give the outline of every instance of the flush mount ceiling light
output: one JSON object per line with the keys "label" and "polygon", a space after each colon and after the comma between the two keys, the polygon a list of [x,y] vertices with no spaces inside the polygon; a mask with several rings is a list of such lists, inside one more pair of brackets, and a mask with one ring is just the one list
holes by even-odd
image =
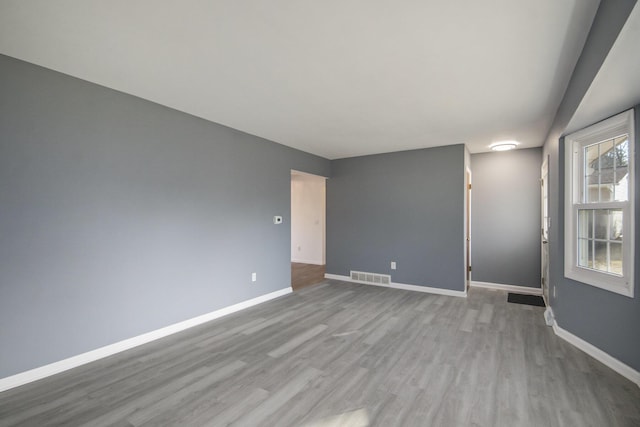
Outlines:
{"label": "flush mount ceiling light", "polygon": [[494,151],[506,151],[514,149],[519,145],[519,142],[515,141],[500,141],[502,142],[497,142],[490,145],[489,147]]}

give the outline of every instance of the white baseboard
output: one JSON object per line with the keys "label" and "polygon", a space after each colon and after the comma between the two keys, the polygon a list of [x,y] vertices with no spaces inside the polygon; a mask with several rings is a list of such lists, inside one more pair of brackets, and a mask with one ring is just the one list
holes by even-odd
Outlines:
{"label": "white baseboard", "polygon": [[293,288],[289,287],[248,300],[199,316],[181,322],[112,344],[56,362],[11,376],[0,379],[0,392],[26,384],[85,364],[141,345],[167,336],[238,311],[276,298],[291,293]]}
{"label": "white baseboard", "polygon": [[640,387],[640,372],[620,361],[604,351],[564,329],[559,326],[553,314],[552,308],[548,307],[548,310],[553,321],[552,325],[554,333],[559,337],[581,350],[587,354],[610,368],[631,381]]}
{"label": "white baseboard", "polygon": [[549,326],[553,326],[555,322],[555,320],[553,312],[547,301],[545,301],[546,308],[544,313],[544,317],[546,325]]}
{"label": "white baseboard", "polygon": [[324,265],[326,264],[322,262],[317,260],[313,260],[297,259],[292,258],[291,261],[293,263],[298,263],[316,265]]}
{"label": "white baseboard", "polygon": [[509,292],[531,295],[542,295],[543,293],[541,288],[526,287],[513,285],[485,282],[475,281],[471,281],[469,286],[473,287],[502,290]]}
{"label": "white baseboard", "polygon": [[450,296],[462,297],[466,297],[467,295],[466,291],[458,291],[446,289],[398,283],[393,282],[389,285],[383,284],[373,283],[351,279],[351,277],[347,276],[331,274],[325,274],[325,278],[368,285],[391,288],[427,293]]}

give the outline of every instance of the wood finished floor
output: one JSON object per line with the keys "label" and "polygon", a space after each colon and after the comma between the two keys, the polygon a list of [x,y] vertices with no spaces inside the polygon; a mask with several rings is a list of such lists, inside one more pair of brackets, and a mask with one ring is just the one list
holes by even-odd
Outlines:
{"label": "wood finished floor", "polygon": [[297,290],[301,289],[304,287],[319,283],[324,281],[325,269],[325,265],[317,265],[291,262],[291,273],[292,289]]}
{"label": "wood finished floor", "polygon": [[640,388],[557,337],[543,323],[542,308],[507,303],[505,292],[472,288],[467,299],[329,281],[108,358],[0,394],[0,426],[101,425],[130,426],[164,425],[197,426],[333,426],[640,426]]}

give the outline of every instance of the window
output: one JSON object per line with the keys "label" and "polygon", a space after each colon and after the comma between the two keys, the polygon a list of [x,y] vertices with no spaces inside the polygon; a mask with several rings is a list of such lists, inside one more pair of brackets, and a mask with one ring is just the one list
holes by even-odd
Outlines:
{"label": "window", "polygon": [[627,296],[633,297],[634,227],[633,215],[634,189],[634,132],[633,109],[565,137],[566,161],[565,227],[565,276],[575,280]]}

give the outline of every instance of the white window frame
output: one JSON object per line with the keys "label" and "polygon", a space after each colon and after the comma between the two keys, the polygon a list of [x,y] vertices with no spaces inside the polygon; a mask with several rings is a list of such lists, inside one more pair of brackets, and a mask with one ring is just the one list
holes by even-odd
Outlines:
{"label": "white window frame", "polygon": [[[565,277],[632,298],[634,297],[634,250],[635,232],[634,228],[635,176],[635,149],[634,110],[632,109],[593,125],[565,137],[565,248],[564,271]],[[628,168],[629,174],[628,201],[622,202],[583,203],[584,155],[583,147],[625,134],[629,135],[629,149]],[[578,266],[578,224],[577,217],[579,208],[598,209],[623,209],[623,271],[621,276],[611,274],[588,268]]]}

